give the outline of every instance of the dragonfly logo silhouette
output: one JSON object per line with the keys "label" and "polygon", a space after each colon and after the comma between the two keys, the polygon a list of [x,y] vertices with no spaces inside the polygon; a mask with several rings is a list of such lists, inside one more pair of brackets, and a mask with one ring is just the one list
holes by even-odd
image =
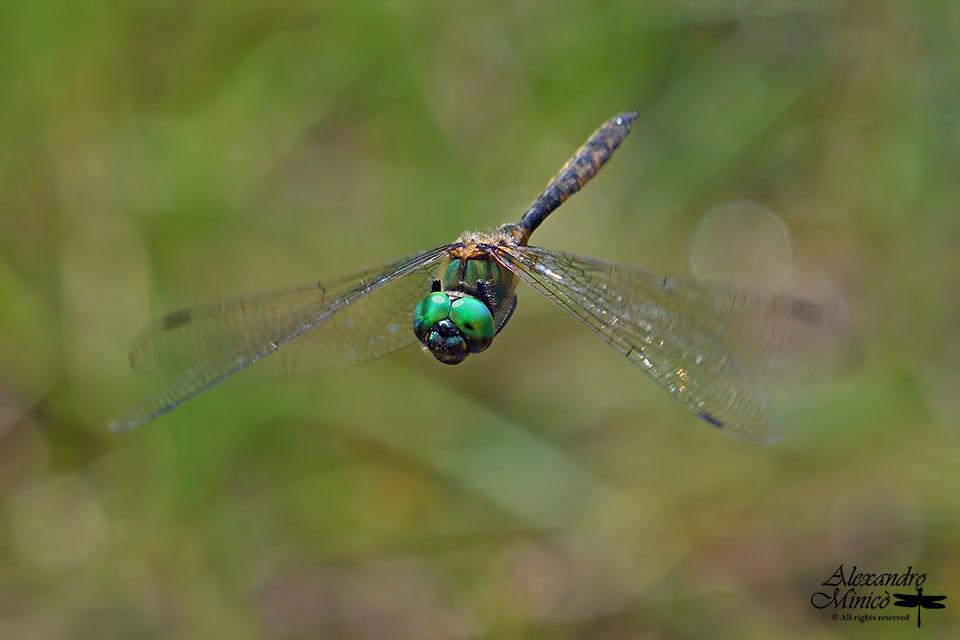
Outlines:
{"label": "dragonfly logo silhouette", "polygon": [[898,600],[893,603],[894,605],[909,608],[917,607],[917,623],[918,629],[921,625],[921,608],[934,609],[942,609],[946,606],[939,602],[947,598],[943,595],[934,596],[924,595],[922,587],[917,587],[917,594],[891,594]]}

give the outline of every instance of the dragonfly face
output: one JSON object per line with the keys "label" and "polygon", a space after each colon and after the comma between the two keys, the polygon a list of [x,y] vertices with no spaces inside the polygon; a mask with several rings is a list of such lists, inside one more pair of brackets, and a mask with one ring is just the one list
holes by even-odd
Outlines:
{"label": "dragonfly face", "polygon": [[414,333],[424,346],[441,362],[447,364],[459,364],[471,353],[478,353],[486,349],[491,343],[495,333],[493,317],[490,311],[483,302],[474,297],[456,292],[433,292],[424,298],[416,307],[414,313]]}
{"label": "dragonfly face", "polygon": [[470,353],[480,353],[489,347],[494,337],[506,323],[516,306],[516,277],[491,255],[486,243],[517,245],[515,237],[506,230],[502,229],[494,234],[468,233],[448,250],[448,255],[441,267],[442,279],[434,280],[433,291],[422,299],[413,310],[413,326],[416,337],[440,362],[447,364],[460,364]]}

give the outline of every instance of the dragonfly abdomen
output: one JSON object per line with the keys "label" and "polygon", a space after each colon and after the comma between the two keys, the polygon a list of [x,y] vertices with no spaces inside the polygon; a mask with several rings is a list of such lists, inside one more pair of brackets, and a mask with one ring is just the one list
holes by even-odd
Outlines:
{"label": "dragonfly abdomen", "polygon": [[518,224],[524,235],[524,243],[549,214],[558,207],[568,198],[582,188],[612,156],[614,152],[630,132],[631,124],[638,116],[636,110],[614,116],[595,131],[553,178],[525,213]]}

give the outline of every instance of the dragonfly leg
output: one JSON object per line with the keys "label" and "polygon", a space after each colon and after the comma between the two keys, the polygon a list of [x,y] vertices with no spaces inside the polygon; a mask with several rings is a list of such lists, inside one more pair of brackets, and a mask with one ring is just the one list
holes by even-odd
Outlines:
{"label": "dragonfly leg", "polygon": [[477,298],[486,305],[491,312],[494,312],[493,302],[488,293],[484,280],[478,279],[476,283]]}
{"label": "dragonfly leg", "polygon": [[[497,315],[498,310],[493,306],[493,302],[489,295],[484,280],[478,279],[476,283],[477,298],[495,315]],[[505,313],[497,320],[496,334],[498,334],[506,324],[516,309],[517,303],[517,298],[514,294],[509,302],[509,307]]]}
{"label": "dragonfly leg", "polygon": [[511,300],[509,308],[500,320],[497,326],[496,331],[497,335],[507,323],[512,316],[516,308],[518,299],[516,295],[514,295]]}

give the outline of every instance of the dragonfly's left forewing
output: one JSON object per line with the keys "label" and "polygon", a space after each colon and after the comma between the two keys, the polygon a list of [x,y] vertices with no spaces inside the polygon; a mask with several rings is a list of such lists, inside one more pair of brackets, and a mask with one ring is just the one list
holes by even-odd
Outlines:
{"label": "dragonfly's left forewing", "polygon": [[651,294],[648,276],[618,265],[580,256],[530,247],[496,247],[495,252],[504,265],[563,309],[589,327],[618,351],[643,370],[661,386],[696,415],[712,426],[748,439],[768,444],[779,439],[779,421],[765,394],[722,343],[696,326],[682,311]]}

